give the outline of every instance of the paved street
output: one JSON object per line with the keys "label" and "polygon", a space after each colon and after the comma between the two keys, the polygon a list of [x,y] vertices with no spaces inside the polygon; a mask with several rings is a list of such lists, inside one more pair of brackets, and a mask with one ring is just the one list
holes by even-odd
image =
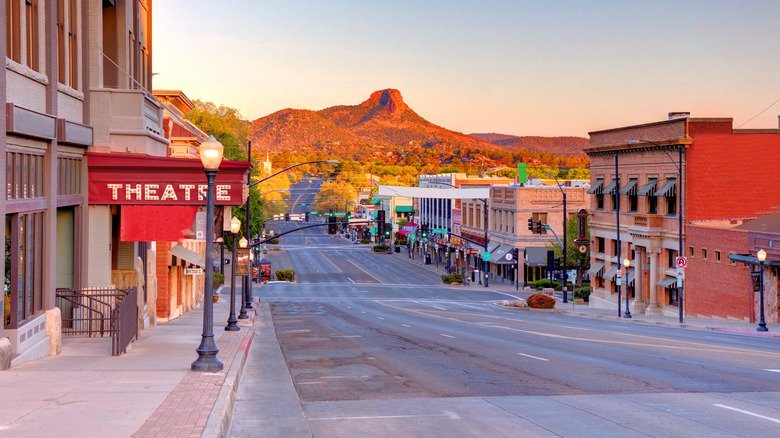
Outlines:
{"label": "paved street", "polygon": [[[475,286],[442,286],[436,272],[413,261],[403,254],[372,254],[368,245],[356,245],[341,236],[328,236],[324,226],[284,236],[281,250],[268,253],[274,269],[295,268],[296,284],[270,283],[254,291],[270,308],[278,346],[276,356],[251,353],[233,417],[232,436],[486,436],[776,436],[780,426],[780,340],[579,317],[565,314],[505,310],[492,304],[515,294],[511,288],[496,291]],[[274,394],[288,403],[287,418],[276,409],[261,409],[271,376],[275,379]],[[301,224],[284,223],[277,226],[283,231]],[[275,356],[277,368],[267,365]]]}

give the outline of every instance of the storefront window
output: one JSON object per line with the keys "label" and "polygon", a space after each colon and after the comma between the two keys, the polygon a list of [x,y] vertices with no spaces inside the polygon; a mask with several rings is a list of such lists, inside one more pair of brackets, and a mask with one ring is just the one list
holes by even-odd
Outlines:
{"label": "storefront window", "polygon": [[12,254],[11,239],[11,217],[6,215],[5,228],[5,271],[4,294],[4,326],[10,325],[11,311],[11,258]]}
{"label": "storefront window", "polygon": [[[17,327],[31,317],[39,313],[43,308],[41,274],[41,264],[34,261],[42,259],[42,246],[43,212],[13,215],[6,216],[6,274],[4,304],[6,308],[4,325],[13,327]],[[13,281],[12,272],[18,273]]]}

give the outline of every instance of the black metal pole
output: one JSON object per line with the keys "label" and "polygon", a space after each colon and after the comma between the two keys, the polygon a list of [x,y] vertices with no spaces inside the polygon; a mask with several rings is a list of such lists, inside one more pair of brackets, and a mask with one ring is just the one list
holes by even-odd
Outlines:
{"label": "black metal pole", "polygon": [[[487,254],[488,251],[488,218],[489,220],[488,211],[488,199],[481,200],[484,204],[484,249]],[[488,280],[489,274],[488,270],[490,269],[489,261],[483,260],[483,274],[485,278],[484,285],[487,289],[488,285]]]}
{"label": "black metal pole", "polygon": [[237,331],[241,328],[237,325],[237,321],[235,311],[235,299],[236,277],[236,269],[237,259],[236,254],[237,250],[237,246],[236,234],[232,234],[233,238],[232,245],[233,245],[232,256],[231,286],[230,301],[230,312],[225,329],[227,331]]}
{"label": "black metal pole", "polygon": [[568,273],[567,245],[567,199],[565,191],[561,188],[563,195],[563,284],[563,303],[567,303]]}
{"label": "black metal pole", "polygon": [[764,262],[760,260],[760,320],[756,331],[768,331],[765,320],[764,315],[764,284],[763,286],[764,280]]}
{"label": "black metal pole", "polygon": [[[682,166],[683,146],[679,144],[678,149],[679,156],[678,177],[678,200],[679,204],[678,211],[678,222],[679,244],[678,257],[683,257],[683,195]],[[684,321],[684,279],[681,279],[678,301],[679,301],[679,322],[681,325]]]}
{"label": "black metal pole", "polygon": [[[619,185],[618,151],[616,148],[615,153],[615,185],[614,189],[615,193],[616,228],[616,261],[618,264],[618,269],[620,269],[621,248],[620,233],[620,223],[619,218],[620,210],[619,206],[620,204]],[[622,313],[621,308],[621,284],[622,278],[616,276],[615,280],[617,284],[617,288],[618,298],[617,302],[618,306],[618,317],[621,317]]]}
{"label": "black metal pole", "polygon": [[216,357],[219,350],[215,345],[213,330],[213,257],[214,225],[214,181],[219,169],[205,169],[207,180],[207,209],[205,270],[203,306],[203,329],[201,343],[196,350],[198,357],[191,365],[191,371],[216,372],[223,370],[223,363]]}
{"label": "black metal pole", "polygon": [[[253,309],[252,302],[252,292],[253,270],[250,262],[250,269],[248,277],[247,276],[248,281],[245,280],[246,287],[242,292],[244,300],[242,307],[242,315],[246,315],[246,309]],[[251,241],[252,238],[251,231],[251,186],[249,190],[246,203],[246,238]],[[248,161],[250,164],[250,171],[247,177],[247,186],[251,184],[252,155],[252,142],[248,141]]]}
{"label": "black metal pole", "polygon": [[222,240],[222,242],[220,242],[220,273],[224,275],[224,232],[221,232]]}

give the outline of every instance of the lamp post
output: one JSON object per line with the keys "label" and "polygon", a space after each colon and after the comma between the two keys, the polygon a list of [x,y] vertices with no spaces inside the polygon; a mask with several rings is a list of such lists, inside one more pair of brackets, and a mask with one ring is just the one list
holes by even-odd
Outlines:
{"label": "lamp post", "polygon": [[542,172],[548,174],[554,178],[558,187],[562,194],[563,200],[563,243],[562,247],[563,263],[563,303],[567,303],[568,275],[567,242],[567,196],[556,176],[549,172],[541,170]]}
{"label": "lamp post", "polygon": [[[253,273],[250,265],[249,275],[244,278],[244,287],[242,287],[242,306],[239,318],[244,319],[248,318],[246,310],[248,309],[252,309],[251,296],[252,275]],[[245,235],[251,237],[251,233],[250,229],[251,225],[251,207],[250,209],[251,201],[251,187],[248,192],[245,208],[246,206],[246,216],[245,220],[246,224],[246,231]],[[250,164],[250,171],[247,176],[247,185],[249,186],[251,182],[252,154],[252,143],[250,140],[247,145],[248,153],[248,161]]]}
{"label": "lamp post", "polygon": [[230,306],[230,312],[226,327],[225,328],[226,331],[237,331],[241,329],[237,324],[235,309],[235,299],[236,277],[237,259],[236,252],[237,254],[236,237],[241,227],[241,222],[236,218],[231,218],[231,232],[233,236],[232,264],[231,281]]}
{"label": "lamp post", "polygon": [[756,331],[768,331],[765,320],[764,315],[764,278],[763,280],[764,272],[764,262],[766,259],[766,252],[762,249],[757,252],[757,257],[759,261],[760,265],[760,283],[759,287],[760,293],[760,320]]}
{"label": "lamp post", "polygon": [[[625,288],[626,302],[625,306],[626,304],[625,312],[623,316],[625,318],[632,318],[629,308],[628,282],[626,281]],[[630,260],[626,258],[626,259],[623,260],[623,265],[625,268],[625,274],[627,280],[628,275],[628,271],[630,266]]]}
{"label": "lamp post", "polygon": [[[679,241],[678,256],[683,257],[683,195],[682,163],[683,155],[683,144],[678,144],[678,163],[676,163],[661,145],[653,141],[640,139],[627,139],[626,144],[636,144],[644,142],[652,144],[664,151],[678,170],[678,179],[677,183],[678,193],[678,237]],[[681,278],[677,280],[680,284],[678,302],[679,300],[679,322],[681,325],[684,321],[684,279]]]}
{"label": "lamp post", "polygon": [[[250,276],[244,276],[244,280],[242,290],[241,308],[239,314],[238,319],[248,319],[249,317],[247,311],[247,309],[252,307],[246,307],[249,300],[248,296],[249,294],[248,288],[251,288],[251,272],[252,268],[250,262]],[[239,242],[239,248],[247,248],[248,244],[246,237],[242,237]],[[251,259],[251,253],[250,255],[250,261]]]}
{"label": "lamp post", "polygon": [[[617,148],[614,152],[615,164],[615,185],[614,189],[615,195],[616,230],[616,261],[619,263],[621,256],[620,226],[620,183],[618,161],[618,152]],[[618,317],[621,318],[621,285],[619,279],[617,283],[618,303]]]}
{"label": "lamp post", "polygon": [[207,208],[205,270],[204,283],[203,312],[203,327],[201,343],[196,350],[198,357],[191,365],[191,371],[217,372],[223,369],[223,363],[216,357],[218,352],[214,339],[213,328],[213,262],[214,220],[214,198],[215,178],[222,159],[223,146],[211,135],[207,140],[200,145],[200,156],[207,179]]}

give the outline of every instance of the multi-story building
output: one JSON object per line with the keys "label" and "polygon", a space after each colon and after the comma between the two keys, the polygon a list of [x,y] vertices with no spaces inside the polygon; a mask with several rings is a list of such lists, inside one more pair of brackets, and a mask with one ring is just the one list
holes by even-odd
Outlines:
{"label": "multi-story building", "polygon": [[[546,252],[553,246],[559,246],[555,235],[563,241],[563,190],[566,194],[567,201],[566,205],[567,221],[572,220],[577,211],[589,207],[589,197],[585,187],[573,187],[562,181],[562,187],[555,186],[526,184],[522,186],[510,186],[506,187],[494,186],[490,188],[488,223],[489,241],[488,249],[491,253],[491,275],[495,278],[511,281],[521,281],[526,285],[546,276]],[[469,230],[473,229],[473,220],[477,219],[479,204],[468,202],[464,211]],[[549,230],[543,226],[541,235],[528,229],[528,219],[532,219],[535,225],[537,221],[550,226]],[[520,248],[519,273],[515,262],[504,256],[514,248]]]}
{"label": "multi-story building", "polygon": [[[199,191],[207,181],[198,159],[169,158],[169,140],[165,137],[163,104],[151,94],[151,0],[119,2],[105,0],[40,2],[8,0],[1,22],[5,30],[6,66],[0,78],[6,105],[0,153],[7,183],[6,195],[0,202],[0,209],[6,217],[6,280],[0,332],[0,369],[60,351],[61,318],[68,319],[71,308],[58,309],[56,288],[82,289],[92,287],[137,286],[142,328],[154,316],[157,299],[157,241],[173,242],[196,237],[195,217],[206,201]],[[225,162],[217,179],[217,205],[239,205],[249,163]],[[164,266],[203,265],[202,254],[182,247],[165,255]],[[182,230],[194,230],[185,236]],[[185,154],[192,157],[190,147]]]}
{"label": "multi-story building", "polygon": [[5,217],[4,302],[0,327],[0,369],[58,352],[61,347],[59,340],[59,311],[55,303],[55,289],[59,287],[78,287],[86,282],[87,266],[83,259],[88,222],[86,208],[86,164],[83,152],[93,144],[93,130],[88,95],[91,78],[87,60],[88,46],[88,11],[83,1],[9,1],[2,13],[3,40],[6,61],[0,77],[6,116],[0,122],[0,163],[6,179],[6,191],[0,202],[0,211]]}
{"label": "multi-story building", "polygon": [[[727,220],[738,221],[774,212],[780,207],[780,185],[766,184],[755,190],[756,181],[770,181],[776,170],[775,164],[780,156],[780,130],[742,130],[733,128],[731,119],[678,117],[671,114],[669,120],[590,133],[590,147],[585,150],[591,161],[591,237],[591,307],[616,308],[618,296],[617,276],[622,260],[629,259],[630,268],[623,277],[621,288],[631,298],[630,309],[635,313],[678,315],[680,298],[675,263],[681,243],[685,249],[686,229],[680,230],[679,223],[687,224]],[[711,300],[715,297],[700,290],[691,296],[683,294],[684,307],[695,308],[688,300]],[[680,201],[680,181],[683,197]]]}

